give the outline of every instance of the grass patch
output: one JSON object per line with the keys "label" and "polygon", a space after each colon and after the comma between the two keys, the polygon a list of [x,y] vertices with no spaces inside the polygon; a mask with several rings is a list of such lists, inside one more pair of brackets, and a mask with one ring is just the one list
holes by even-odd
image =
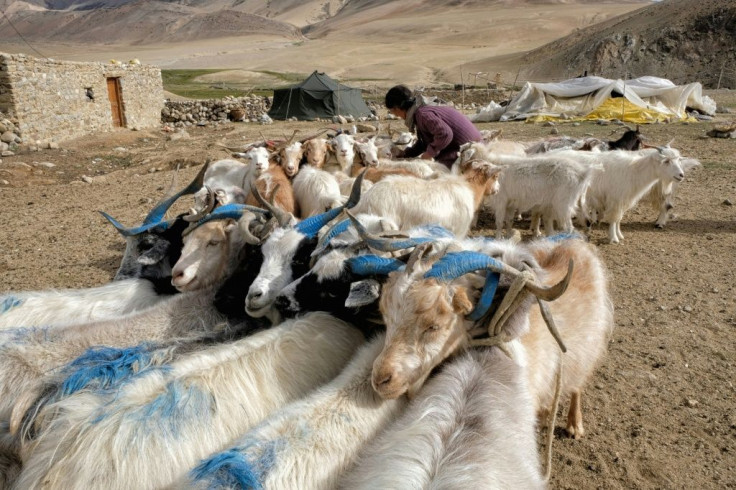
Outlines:
{"label": "grass patch", "polygon": [[243,96],[251,92],[248,87],[235,83],[216,83],[195,81],[198,76],[226,71],[222,69],[192,69],[190,70],[162,70],[162,78],[164,90],[168,91],[177,95],[194,99],[218,99],[227,96],[233,96],[238,97]]}

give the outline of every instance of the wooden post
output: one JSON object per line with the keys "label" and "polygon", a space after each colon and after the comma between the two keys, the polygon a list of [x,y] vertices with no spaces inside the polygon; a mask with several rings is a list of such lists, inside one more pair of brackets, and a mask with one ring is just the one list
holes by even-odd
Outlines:
{"label": "wooden post", "polygon": [[724,69],[726,61],[724,60],[721,67],[719,76],[717,84],[717,90],[720,89],[721,82]]}
{"label": "wooden post", "polygon": [[519,66],[514,82],[511,88],[511,92],[509,97],[510,101],[513,97],[513,95],[516,85],[518,79],[520,74],[521,66]]}
{"label": "wooden post", "polygon": [[461,78],[462,98],[462,107],[464,110],[465,102],[465,90],[464,77],[462,67],[461,70],[461,74],[460,72]]}

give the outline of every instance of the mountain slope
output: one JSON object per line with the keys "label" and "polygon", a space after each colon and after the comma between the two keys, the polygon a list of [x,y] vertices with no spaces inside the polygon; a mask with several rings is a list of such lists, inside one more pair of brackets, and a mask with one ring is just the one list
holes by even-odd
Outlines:
{"label": "mountain slope", "polygon": [[579,30],[565,37],[532,51],[521,59],[522,65],[531,67],[525,72],[531,77],[553,77],[562,75],[561,66],[568,74],[587,73],[610,77],[623,77],[626,72],[631,76],[657,75],[669,78],[677,83],[699,80],[707,87],[715,87],[721,78],[721,86],[736,86],[736,3],[732,0],[665,0],[595,26]]}

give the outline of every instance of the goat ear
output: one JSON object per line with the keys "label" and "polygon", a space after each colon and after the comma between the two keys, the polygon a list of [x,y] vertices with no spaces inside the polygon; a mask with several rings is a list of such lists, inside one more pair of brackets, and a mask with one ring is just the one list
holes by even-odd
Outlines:
{"label": "goat ear", "polygon": [[468,296],[466,289],[462,287],[458,286],[454,288],[454,293],[452,299],[452,305],[453,309],[457,314],[465,316],[471,312],[473,308],[473,306]]}
{"label": "goat ear", "polygon": [[376,279],[368,279],[354,282],[350,286],[350,292],[345,302],[345,307],[350,308],[355,308],[367,305],[377,301],[380,296],[381,289],[381,285]]}

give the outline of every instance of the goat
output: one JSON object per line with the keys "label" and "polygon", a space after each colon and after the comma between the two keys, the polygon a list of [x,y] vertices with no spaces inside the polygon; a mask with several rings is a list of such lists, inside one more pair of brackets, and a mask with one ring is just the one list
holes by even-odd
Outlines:
{"label": "goat", "polygon": [[406,404],[406,398],[383,400],[377,397],[370,384],[371,366],[383,343],[382,334],[359,351],[350,363],[337,378],[311,395],[280,410],[235,442],[233,447],[207,458],[189,473],[189,482],[179,482],[178,488],[189,484],[195,488],[210,488],[215,486],[275,489],[290,488],[309,489],[334,488],[342,474],[353,462],[360,447],[391,421],[397,417]]}
{"label": "goat", "polygon": [[369,169],[365,179],[375,182],[379,180],[384,176],[392,174],[401,175],[411,175],[426,178],[444,174],[448,171],[446,166],[437,162],[419,159],[407,159],[397,160],[383,159],[379,158],[379,150],[375,142],[375,136],[365,141],[355,141],[356,157],[353,161],[350,172],[353,177],[365,169]]}
{"label": "goat", "polygon": [[289,178],[293,178],[299,171],[299,167],[303,156],[304,150],[302,146],[302,142],[298,141],[293,143],[289,141],[282,147],[278,150],[278,157],[279,163],[285,175]]}
{"label": "goat", "polygon": [[273,231],[262,247],[263,264],[258,275],[249,287],[245,302],[245,310],[251,317],[261,317],[272,314],[271,304],[282,288],[308,271],[310,255],[317,245],[317,235],[320,229],[341,213],[344,208],[352,208],[360,199],[362,176],[355,181],[349,200],[345,204],[319,215],[313,216],[295,225],[293,216],[265,202],[261,201],[277,219],[280,227]]}
{"label": "goat", "polygon": [[392,219],[402,230],[428,224],[436,224],[444,227],[460,238],[468,233],[476,211],[485,197],[497,192],[500,169],[485,166],[469,168],[462,176],[447,175],[437,179],[425,180],[415,177],[404,177],[394,176],[388,177],[374,184],[353,210],[354,214],[360,213],[373,214]]}
{"label": "goat", "polygon": [[11,292],[0,296],[0,331],[16,328],[52,327],[112,318],[145,309],[169,295],[178,292],[171,285],[171,266],[179,258],[183,245],[182,234],[188,223],[179,216],[169,221],[164,221],[164,215],[174,202],[183,195],[192,193],[200,184],[207,169],[206,165],[186,188],[172,196],[161,201],[149,212],[141,226],[127,228],[105,213],[101,213],[126,239],[127,245],[125,255],[112,283],[94,288],[38,291],[28,292]]}
{"label": "goat", "polygon": [[[171,266],[178,259],[182,245],[182,233],[187,224],[180,216],[170,220],[165,220],[165,214],[169,209],[181,196],[194,193],[202,187],[205,174],[209,164],[205,164],[192,181],[185,188],[169,197],[158,202],[146,216],[142,224],[136,227],[126,227],[106,213],[100,211],[103,217],[107,219],[126,240],[126,247],[121,264],[113,280],[141,277],[150,280],[161,294],[171,294],[175,292],[170,285]],[[176,179],[176,173],[171,185],[172,189]]]}
{"label": "goat", "polygon": [[399,419],[388,427],[361,451],[357,463],[340,482],[339,487],[352,489],[433,488],[506,488],[543,489],[545,485],[541,473],[536,441],[536,417],[527,379],[527,367],[510,359],[498,348],[480,348],[458,356],[444,365],[440,373],[429,380]]}
{"label": "goat", "polygon": [[[285,211],[294,214],[298,214],[298,207],[294,197],[294,193],[292,184],[282,166],[272,163],[266,171],[256,176],[252,183],[252,188],[255,187],[263,198],[274,202],[276,206]],[[259,201],[251,190],[246,200],[246,204],[252,206],[259,206]]]}
{"label": "goat", "polygon": [[342,172],[347,172],[352,165],[355,157],[355,150],[354,148],[355,140],[353,136],[346,133],[340,133],[333,138],[330,142],[330,147],[337,161],[337,165]]}
{"label": "goat", "polygon": [[500,190],[486,201],[494,213],[496,228],[496,238],[502,238],[505,224],[510,237],[512,230],[512,220],[514,211],[524,212],[533,210],[543,216],[546,234],[552,234],[554,220],[558,221],[566,233],[573,230],[572,217],[576,210],[579,202],[584,196],[592,177],[593,167],[556,155],[548,155],[531,158],[493,154],[486,155],[488,163],[473,163],[473,165],[501,165],[505,166],[498,183]]}
{"label": "goat", "polygon": [[[144,341],[156,342],[178,337],[197,336],[228,327],[230,318],[214,304],[219,287],[226,281],[226,275],[235,269],[234,264],[240,257],[242,242],[240,229],[226,224],[230,247],[223,244],[205,251],[220,258],[216,260],[202,260],[195,273],[184,274],[187,280],[179,287],[199,290],[175,296],[139,313],[129,316],[54,329],[29,329],[19,340],[0,344],[0,420],[4,419],[20,393],[24,393],[48,372],[74,359],[90,347],[97,345],[124,347],[136,345]],[[211,236],[212,228],[224,225],[210,220],[191,232],[190,237],[200,235]],[[260,262],[255,259],[251,272],[251,278]],[[187,263],[189,253],[181,258]],[[242,294],[237,300],[243,302]],[[240,317],[232,320],[242,322]],[[222,253],[224,246],[227,254]]]}
{"label": "goat", "polygon": [[[562,367],[562,393],[572,394],[566,430],[576,438],[584,436],[581,403],[582,389],[605,350],[607,337],[612,328],[612,305],[608,291],[606,271],[594,247],[578,239],[554,240],[537,240],[524,247],[506,242],[495,242],[496,251],[489,255],[472,252],[449,253],[436,262],[421,261],[422,246],[416,248],[403,271],[391,272],[382,290],[379,306],[387,329],[385,348],[374,364],[372,384],[382,397],[391,399],[408,392],[410,396],[418,391],[433,369],[447,357],[471,344],[471,337],[484,332],[474,329],[474,321],[492,313],[489,344],[506,343],[513,357],[516,347],[523,348],[528,358],[528,378],[535,411],[540,415],[551,408],[555,390],[554,373]],[[466,273],[486,268],[490,270],[481,298],[474,307],[471,299],[476,293]],[[491,299],[505,288],[509,296],[491,311]],[[525,331],[519,345],[508,343],[509,337]],[[557,328],[550,327],[556,337],[548,334],[545,322],[552,317]],[[518,285],[531,294],[524,297],[524,293],[510,295],[510,291],[523,291]],[[494,334],[494,325],[502,327],[505,334]],[[567,346],[564,357],[558,344]],[[536,296],[538,305],[532,305],[531,296]]]}
{"label": "goat", "polygon": [[306,159],[306,163],[317,169],[321,169],[325,164],[328,158],[329,150],[328,140],[325,138],[315,137],[308,140],[303,144],[304,152],[304,156]]}
{"label": "goat", "polygon": [[592,137],[580,139],[564,136],[544,140],[527,145],[525,152],[529,155],[557,150],[571,149],[575,150],[599,152],[603,151],[620,150],[635,151],[641,148],[643,138],[637,125],[635,130],[627,126],[627,129],[618,140],[613,140],[605,141]]}
{"label": "goat", "polygon": [[[654,226],[659,229],[664,228],[667,223],[670,213],[673,208],[673,202],[679,183],[675,178],[659,180],[655,185],[651,187],[649,192],[644,196],[643,201],[647,202],[655,211],[659,213]],[[695,167],[700,166],[700,161],[690,158],[682,158],[680,162],[684,173],[685,174]]]}
{"label": "goat", "polygon": [[597,216],[599,220],[609,223],[609,243],[618,243],[624,238],[619,225],[624,213],[631,208],[658,182],[682,181],[684,177],[680,152],[667,146],[656,149],[646,149],[633,152],[621,150],[593,154],[571,151],[561,151],[559,155],[584,163],[594,162],[602,165],[602,168],[594,169],[585,198],[587,205]]}
{"label": "goat", "polygon": [[45,410],[56,414],[32,447],[17,483],[18,488],[36,488],[43,485],[61,485],[67,488],[162,488],[182,477],[198,460],[221,448],[279,407],[302,396],[337,375],[363,341],[362,335],[343,322],[323,314],[313,314],[298,320],[290,321],[229,345],[220,345],[182,357],[163,369],[154,370],[115,391],[78,393]]}
{"label": "goat", "polygon": [[334,176],[324,171],[310,165],[304,165],[292,181],[294,196],[302,218],[307,218],[328,211],[333,208],[338,207],[342,204],[342,196],[339,185]]}

